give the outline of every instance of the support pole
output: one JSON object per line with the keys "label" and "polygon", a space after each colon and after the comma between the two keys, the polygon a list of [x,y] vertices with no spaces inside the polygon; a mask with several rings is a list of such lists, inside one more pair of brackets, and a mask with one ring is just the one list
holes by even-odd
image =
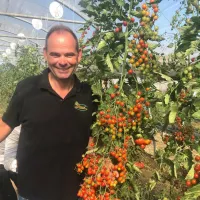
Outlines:
{"label": "support pole", "polygon": [[0,37],[14,38],[20,39],[23,40],[27,39],[34,40],[45,40],[45,38],[41,38],[31,37],[25,37],[27,36],[23,37],[22,37],[14,35],[0,35]]}

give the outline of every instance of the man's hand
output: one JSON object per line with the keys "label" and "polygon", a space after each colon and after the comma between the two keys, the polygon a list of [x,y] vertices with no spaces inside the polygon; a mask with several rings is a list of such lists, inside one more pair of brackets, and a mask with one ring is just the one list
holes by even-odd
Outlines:
{"label": "man's hand", "polygon": [[2,119],[0,119],[0,142],[1,142],[10,134],[12,130],[10,126],[8,126],[4,121],[3,123]]}

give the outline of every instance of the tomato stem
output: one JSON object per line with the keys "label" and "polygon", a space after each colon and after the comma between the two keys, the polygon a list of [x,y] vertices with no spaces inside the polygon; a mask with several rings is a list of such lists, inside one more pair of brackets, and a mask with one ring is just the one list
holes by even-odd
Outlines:
{"label": "tomato stem", "polygon": [[[128,43],[129,31],[128,26],[126,26],[125,37],[125,52],[123,62],[122,68],[120,69],[122,69],[120,83],[120,90],[121,92],[126,76],[125,68],[126,62],[126,61],[128,53]],[[133,5],[133,0],[130,2],[128,14],[128,17],[130,17],[130,15]]]}

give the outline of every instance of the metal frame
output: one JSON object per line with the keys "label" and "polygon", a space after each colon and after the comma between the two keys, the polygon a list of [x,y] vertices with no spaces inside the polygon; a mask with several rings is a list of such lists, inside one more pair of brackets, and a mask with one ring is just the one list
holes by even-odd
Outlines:
{"label": "metal frame", "polygon": [[61,22],[70,23],[81,24],[85,24],[85,22],[79,21],[70,20],[60,19],[51,18],[42,16],[27,15],[23,14],[11,13],[4,12],[0,12],[0,15],[12,17],[18,17],[27,18],[36,19],[45,20],[52,21]]}
{"label": "metal frame", "polygon": [[[0,35],[0,37],[16,38],[15,37],[17,36],[16,35],[16,33],[15,33],[5,30],[0,29],[0,31],[6,32],[14,35],[15,36],[9,35],[4,35],[6,36]],[[39,44],[35,42],[31,41],[31,39],[26,37],[25,38],[26,40],[27,38],[30,42],[35,44],[39,46]],[[20,39],[22,39],[21,36]]]}
{"label": "metal frame", "polygon": [[78,10],[70,4],[66,2],[63,0],[55,0],[66,7],[75,13],[83,19],[85,20],[89,20],[89,17],[85,15]]}
{"label": "metal frame", "polygon": [[[10,35],[0,35],[0,37],[14,38],[20,39],[24,39],[37,40],[45,40],[45,38],[41,38],[31,37],[25,37],[27,36],[23,37],[18,36],[14,35],[16,36],[12,35],[14,36]],[[32,41],[31,40],[31,42],[32,42]]]}

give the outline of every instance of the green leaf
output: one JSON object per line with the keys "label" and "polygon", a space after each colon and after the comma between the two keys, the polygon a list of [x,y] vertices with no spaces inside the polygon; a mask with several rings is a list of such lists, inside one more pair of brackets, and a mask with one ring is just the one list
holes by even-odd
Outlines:
{"label": "green leaf", "polygon": [[192,114],[192,117],[196,119],[200,119],[200,110],[198,110],[198,111]]}
{"label": "green leaf", "polygon": [[116,71],[119,71],[120,67],[120,65],[118,61],[116,60],[113,61],[113,66]]}
{"label": "green leaf", "polygon": [[90,5],[89,5],[85,8],[89,11],[94,12],[94,10],[92,6]]}
{"label": "green leaf", "polygon": [[114,70],[114,68],[110,58],[109,52],[106,56],[106,60],[105,58],[106,63],[110,69],[112,73]]}
{"label": "green leaf", "polygon": [[176,116],[178,109],[178,105],[176,103],[172,102],[170,109],[171,110],[169,116],[169,123],[173,124],[175,121]]}
{"label": "green leaf", "polygon": [[200,155],[200,144],[196,144],[194,147],[194,148]]}
{"label": "green leaf", "polygon": [[169,102],[170,96],[171,95],[167,94],[165,96],[165,104],[167,105]]}
{"label": "green leaf", "polygon": [[177,170],[176,163],[174,163],[174,171],[173,169],[174,173],[174,177],[177,178]]}
{"label": "green leaf", "polygon": [[160,174],[159,176],[159,172],[156,171],[155,174],[157,180],[160,181],[161,179]]}
{"label": "green leaf", "polygon": [[200,17],[198,16],[193,16],[195,17],[191,17],[191,21],[193,21],[193,22],[198,24],[199,26],[200,24]]}
{"label": "green leaf", "polygon": [[200,88],[196,88],[192,89],[193,94],[195,94],[195,98],[196,97],[200,98]]}
{"label": "green leaf", "polygon": [[94,95],[102,96],[102,87],[100,82],[97,82],[91,86],[92,90]]}
{"label": "green leaf", "polygon": [[131,14],[134,16],[139,18],[142,17],[142,13],[134,10],[130,12],[132,13]]}
{"label": "green leaf", "polygon": [[124,45],[123,44],[119,44],[115,49],[117,52],[122,51],[120,50],[124,49]]}
{"label": "green leaf", "polygon": [[97,50],[99,50],[107,46],[107,44],[105,40],[101,40],[97,47]]}
{"label": "green leaf", "polygon": [[120,7],[121,5],[121,7],[125,5],[125,1],[123,0],[116,0],[116,2]]}
{"label": "green leaf", "polygon": [[173,161],[167,158],[165,158],[163,159],[164,163],[166,163],[170,168],[170,172],[169,170],[170,174],[174,175],[174,165]]}
{"label": "green leaf", "polygon": [[199,69],[200,69],[200,62],[199,62],[194,66]]}
{"label": "green leaf", "polygon": [[141,11],[141,7],[136,7],[136,11]]}
{"label": "green leaf", "polygon": [[192,151],[190,149],[186,149],[185,151],[184,149],[184,155],[182,156],[183,160],[183,165],[186,170],[189,171],[189,170],[192,166],[193,162],[193,158]]}
{"label": "green leaf", "polygon": [[156,181],[151,179],[150,178],[148,185],[149,183],[149,190],[152,191],[156,185]]}
{"label": "green leaf", "polygon": [[157,48],[158,46],[159,48],[159,43],[148,43],[148,46],[150,50],[153,50]]}
{"label": "green leaf", "polygon": [[193,164],[187,175],[185,178],[185,180],[189,180],[188,179],[190,180],[194,178],[194,171],[195,173],[194,169],[194,165]]}
{"label": "green leaf", "polygon": [[172,81],[174,80],[170,77],[164,74],[157,72],[153,72],[158,74],[161,75],[162,78],[168,81]]}
{"label": "green leaf", "polygon": [[187,192],[185,192],[183,197],[181,197],[181,200],[197,200],[198,197],[200,197],[200,184],[198,184],[194,186],[188,189],[187,188]]}
{"label": "green leaf", "polygon": [[84,154],[88,154],[95,153],[98,149],[99,148],[94,148],[94,149],[89,150]]}
{"label": "green leaf", "polygon": [[105,35],[106,39],[109,40],[113,38],[114,36],[114,32],[107,32]]}
{"label": "green leaf", "polygon": [[166,47],[171,48],[175,45],[172,43],[171,43]]}
{"label": "green leaf", "polygon": [[76,32],[81,33],[84,31],[84,28],[81,28]]}

